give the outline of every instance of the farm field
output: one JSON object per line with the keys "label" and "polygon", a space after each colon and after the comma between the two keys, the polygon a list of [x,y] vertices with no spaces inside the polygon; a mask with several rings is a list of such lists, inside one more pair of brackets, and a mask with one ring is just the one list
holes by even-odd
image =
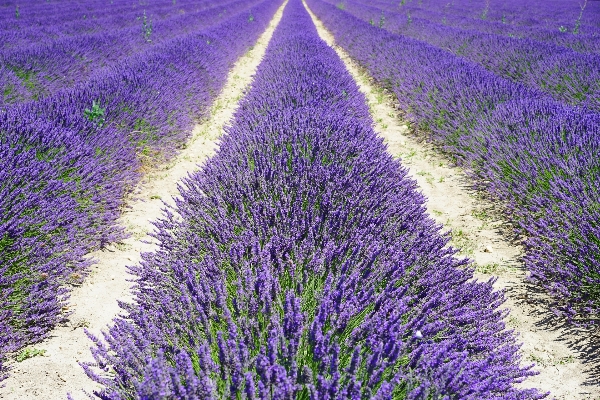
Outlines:
{"label": "farm field", "polygon": [[600,153],[600,2],[584,1],[364,0],[181,0],[86,2],[50,0],[0,3],[0,359],[0,398],[207,399],[211,398],[308,399],[492,399],[600,399]]}

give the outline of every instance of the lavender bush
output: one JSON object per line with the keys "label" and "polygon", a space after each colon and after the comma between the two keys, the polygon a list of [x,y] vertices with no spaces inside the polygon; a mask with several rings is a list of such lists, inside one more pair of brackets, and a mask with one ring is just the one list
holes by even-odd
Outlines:
{"label": "lavender bush", "polygon": [[[419,17],[435,13],[439,14],[442,23],[444,15],[449,25],[454,18],[459,18],[489,22],[498,22],[509,27],[529,29],[552,30],[560,33],[567,33],[574,35],[600,33],[600,23],[597,17],[600,11],[600,7],[595,0],[550,0],[546,1],[532,0],[484,0],[455,0],[448,2],[441,0],[431,0],[427,1],[417,0],[400,0],[400,2],[388,0],[371,0],[370,4],[384,5],[388,8],[409,12],[413,15]],[[574,32],[576,23],[579,22],[579,31]],[[560,25],[566,28],[563,32],[559,30]]]}
{"label": "lavender bush", "polygon": [[600,220],[600,194],[597,183],[600,169],[599,156],[600,118],[598,114],[556,102],[541,93],[499,77],[480,67],[425,43],[396,35],[362,21],[342,10],[319,0],[309,0],[309,4],[334,34],[339,45],[343,47],[383,85],[392,90],[402,107],[408,111],[407,118],[416,123],[446,150],[470,168],[482,187],[488,187],[494,195],[506,202],[507,213],[527,242],[526,266],[531,272],[531,278],[544,286],[556,297],[558,310],[589,323],[596,322],[600,313],[600,232],[598,224]]}
{"label": "lavender bush", "polygon": [[[344,10],[364,21],[373,21],[388,31],[419,40],[448,51],[484,67],[495,74],[548,94],[557,100],[569,104],[588,108],[594,112],[600,113],[600,54],[584,54],[552,44],[544,43],[528,38],[513,38],[461,29],[427,21],[413,16],[409,19],[406,15],[372,6],[360,4],[360,0],[345,0]],[[328,2],[335,4],[334,0]]]}
{"label": "lavender bush", "polygon": [[183,142],[195,121],[205,116],[214,97],[224,85],[230,65],[251,46],[266,27],[277,7],[277,2],[269,0],[233,15],[208,30],[190,33],[141,53],[123,62],[94,73],[89,81],[81,82],[73,89],[63,90],[40,101],[14,105],[0,113],[0,283],[0,361],[4,361],[7,352],[40,339],[65,316],[60,312],[70,284],[80,284],[91,261],[84,258],[86,254],[124,236],[122,230],[115,225],[125,194],[139,178],[141,166],[172,156]]}
{"label": "lavender bush", "polygon": [[290,0],[253,82],[217,152],[200,171],[185,179],[176,208],[168,211],[154,235],[160,244],[157,252],[144,254],[144,261],[131,269],[136,276],[135,303],[123,306],[128,315],[116,319],[102,340],[94,337],[96,363],[83,365],[89,376],[105,386],[96,396],[106,399],[207,399],[211,398],[310,399],[542,398],[539,391],[514,387],[533,371],[520,367],[514,335],[504,327],[503,295],[493,291],[492,282],[474,282],[471,270],[447,248],[448,238],[425,212],[424,197],[374,132],[365,99],[333,50],[320,40],[300,0]]}
{"label": "lavender bush", "polygon": [[[0,107],[29,100],[35,100],[65,88],[76,86],[103,68],[128,61],[157,47],[161,50],[164,43],[171,42],[181,36],[201,32],[231,16],[248,9],[259,1],[241,1],[241,0],[196,12],[179,14],[160,20],[153,20],[160,11],[152,8],[148,10],[131,12],[130,19],[122,22],[122,15],[116,13],[112,21],[106,18],[101,30],[77,35],[61,35],[53,41],[20,46],[15,49],[0,50],[0,94]],[[151,41],[146,40],[146,34]],[[146,32],[143,28],[146,23]]]}
{"label": "lavender bush", "polygon": [[134,3],[123,0],[77,2],[76,0],[52,1],[41,2],[33,0],[18,0],[20,18],[15,18],[16,1],[8,0],[0,9],[0,49],[16,49],[35,44],[47,44],[57,39],[72,36],[83,36],[104,31],[110,28],[115,29],[131,26],[140,26],[137,17],[142,16],[144,9],[153,16],[157,22],[162,20],[166,21],[172,18],[192,14],[231,3],[230,1],[204,0],[200,2],[192,0],[178,0],[175,5],[171,0],[159,0],[152,2],[138,2]]}

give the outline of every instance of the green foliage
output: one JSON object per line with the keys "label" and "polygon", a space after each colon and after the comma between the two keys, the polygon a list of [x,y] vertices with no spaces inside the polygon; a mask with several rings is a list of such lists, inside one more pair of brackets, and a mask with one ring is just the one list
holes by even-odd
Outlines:
{"label": "green foliage", "polygon": [[382,10],[381,15],[379,21],[379,28],[383,28],[383,27],[385,23],[385,18],[384,13]]}
{"label": "green foliage", "polygon": [[105,108],[101,108],[99,103],[94,100],[91,109],[85,109],[84,114],[87,119],[95,123],[98,127],[102,127],[105,121]]}
{"label": "green foliage", "polygon": [[580,4],[580,12],[575,24],[575,26],[573,30],[573,34],[579,34],[580,32],[581,20],[585,9],[587,4],[587,0],[584,0],[583,4]]}
{"label": "green foliage", "polygon": [[[12,68],[12,69],[16,76],[22,80],[23,84],[33,95],[33,99],[36,100],[38,99],[40,90],[37,84],[37,77],[35,72],[30,70],[26,70],[19,68]],[[5,95],[11,95],[13,88],[7,94],[5,88]]]}
{"label": "green foliage", "polygon": [[138,118],[135,122],[134,127],[134,133],[137,133],[138,140],[137,143],[139,145],[144,145],[150,142],[158,140],[158,128],[150,124],[146,119],[142,118]]}
{"label": "green foliage", "polygon": [[345,10],[346,7],[344,3],[342,2],[340,2],[336,4],[336,7],[341,10]]}
{"label": "green foliage", "polygon": [[138,17],[137,19],[142,21],[142,30],[143,36],[145,41],[149,43],[153,41],[151,40],[152,30],[152,21],[146,14],[145,9],[142,16],[143,17]]}
{"label": "green foliage", "polygon": [[3,96],[5,102],[10,103],[18,98],[15,94],[15,86],[11,84],[9,84],[4,87],[2,92]]}
{"label": "green foliage", "polygon": [[44,356],[47,350],[31,348],[26,348],[21,351],[16,357],[16,362],[21,362],[27,359],[32,358],[38,356]]}
{"label": "green foliage", "polygon": [[18,5],[16,5],[15,11],[15,15],[17,19],[20,18],[20,10]]}
{"label": "green foliage", "polygon": [[489,0],[486,0],[485,7],[480,17],[483,20],[487,19],[488,14],[489,10],[490,2]]}

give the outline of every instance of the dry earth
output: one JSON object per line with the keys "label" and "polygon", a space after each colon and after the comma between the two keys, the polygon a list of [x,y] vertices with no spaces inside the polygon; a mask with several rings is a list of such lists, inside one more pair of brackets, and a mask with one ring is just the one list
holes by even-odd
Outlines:
{"label": "dry earth", "polygon": [[196,126],[187,145],[173,161],[147,174],[136,190],[135,197],[131,199],[119,222],[131,236],[122,242],[113,245],[104,250],[90,254],[97,262],[84,283],[72,291],[68,310],[72,312],[68,323],[55,329],[48,339],[31,347],[45,351],[44,356],[37,356],[12,365],[13,369],[0,392],[0,398],[9,400],[36,399],[65,399],[70,391],[74,399],[87,398],[82,390],[90,392],[98,386],[86,376],[78,362],[93,361],[89,349],[92,343],[85,334],[84,327],[97,336],[121,312],[117,302],[131,300],[130,288],[131,284],[127,266],[140,262],[142,252],[152,251],[155,247],[148,235],[153,229],[152,222],[160,218],[165,204],[173,204],[173,196],[178,195],[178,182],[194,170],[214,152],[225,125],[230,120],[262,57],[275,28],[280,21],[284,4],[276,13],[269,26],[256,43],[233,67],[229,74],[226,85],[212,106],[211,117],[203,123]]}
{"label": "dry earth", "polygon": [[524,365],[535,363],[539,375],[530,378],[524,383],[523,387],[535,387],[552,394],[548,398],[563,399],[600,399],[600,349],[593,343],[599,343],[598,336],[588,330],[569,327],[549,312],[549,299],[541,292],[525,284],[525,272],[520,261],[523,251],[522,247],[508,240],[511,226],[499,216],[499,206],[470,188],[468,179],[460,168],[452,167],[447,159],[430,145],[417,139],[406,123],[401,120],[398,109],[391,96],[372,82],[367,73],[355,64],[347,53],[336,45],[333,37],[309,9],[321,38],[336,51],[366,96],[375,124],[375,130],[385,139],[390,154],[400,158],[427,198],[427,207],[430,215],[452,233],[453,245],[474,262],[477,279],[488,280],[493,276],[497,277],[495,288],[506,290],[506,307],[511,311],[506,320],[507,326],[517,332],[523,345],[521,350]]}

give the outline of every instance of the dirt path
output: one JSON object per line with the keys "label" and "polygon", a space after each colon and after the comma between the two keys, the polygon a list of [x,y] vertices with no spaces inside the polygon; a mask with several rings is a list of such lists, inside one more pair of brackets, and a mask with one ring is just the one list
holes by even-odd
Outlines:
{"label": "dirt path", "polygon": [[507,307],[511,310],[506,322],[508,327],[518,332],[523,343],[522,354],[524,364],[535,363],[540,374],[527,380],[524,386],[535,387],[551,392],[550,398],[563,399],[600,399],[600,366],[591,362],[600,358],[598,352],[587,340],[588,331],[578,331],[564,327],[548,313],[548,299],[541,293],[535,293],[524,285],[525,273],[519,260],[524,250],[518,245],[509,243],[502,231],[510,228],[498,215],[492,202],[482,199],[475,191],[470,190],[465,174],[458,168],[449,166],[448,161],[430,146],[417,140],[409,134],[409,128],[400,118],[390,95],[375,85],[364,71],[353,62],[347,53],[335,45],[333,37],[309,9],[321,38],[334,48],[367,98],[375,124],[375,130],[385,139],[390,153],[402,159],[402,163],[410,168],[410,173],[428,199],[427,207],[430,214],[448,230],[452,231],[453,245],[461,249],[461,253],[475,262],[477,279],[486,280],[493,276],[499,277],[494,287],[507,290]]}
{"label": "dirt path", "polygon": [[58,326],[48,339],[31,347],[45,351],[45,355],[35,357],[13,364],[14,368],[0,393],[1,399],[66,399],[67,393],[71,393],[75,399],[86,398],[81,389],[91,392],[96,386],[84,373],[77,361],[92,361],[89,350],[91,343],[84,333],[84,327],[99,335],[120,311],[117,302],[131,300],[129,276],[126,266],[140,262],[140,253],[154,250],[154,245],[147,243],[151,238],[147,235],[153,228],[151,223],[162,215],[163,201],[173,204],[172,196],[178,195],[177,183],[190,172],[196,170],[201,163],[214,152],[217,140],[223,132],[224,125],[229,121],[265,52],[268,43],[282,15],[283,5],[275,15],[269,26],[251,50],[236,63],[229,74],[226,86],[213,105],[210,119],[194,128],[192,136],[185,149],[170,163],[148,174],[140,185],[119,222],[131,234],[130,238],[103,251],[96,252],[90,255],[98,261],[93,267],[90,275],[82,286],[75,288],[71,294],[70,309],[73,313],[67,326]]}

